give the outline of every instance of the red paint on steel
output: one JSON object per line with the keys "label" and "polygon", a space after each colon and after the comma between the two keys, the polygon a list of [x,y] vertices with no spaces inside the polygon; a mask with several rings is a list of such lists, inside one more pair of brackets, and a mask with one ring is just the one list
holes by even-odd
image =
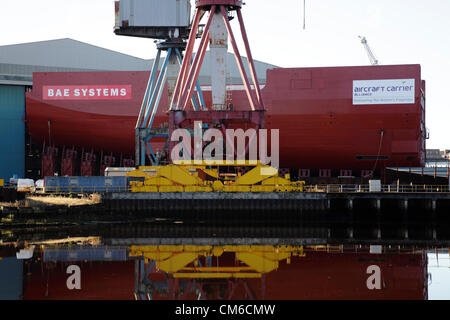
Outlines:
{"label": "red paint on steel", "polygon": [[44,144],[42,156],[42,162],[41,171],[42,177],[50,176],[54,176],[55,173],[58,172],[57,164],[58,150],[59,149],[54,146],[46,146],[44,142]]}
{"label": "red paint on steel", "polygon": [[[209,31],[212,21],[218,7],[210,0],[210,7],[197,8],[196,18],[199,10],[209,11],[209,16],[200,43],[199,48],[196,54],[192,65],[189,70],[189,74],[187,77],[187,82],[184,81],[185,75],[184,69],[179,75],[177,82],[182,84],[181,91],[181,99],[179,105],[176,106],[176,110],[182,109],[184,113],[175,115],[171,114],[169,118],[169,136],[186,120],[189,122],[198,118],[195,112],[189,112],[185,111],[193,94],[194,90],[206,51],[208,45]],[[258,109],[262,109],[261,103],[257,103],[251,89],[233,33],[229,22],[227,9],[224,3],[217,2],[220,7],[221,12],[231,41],[242,80],[244,83],[251,110],[254,111],[257,105]],[[208,120],[216,125],[226,123],[230,124],[230,114],[232,118],[234,111],[229,111],[225,113],[215,114]],[[171,157],[175,142],[170,140],[169,147],[170,158]],[[188,41],[188,48],[195,42],[195,37],[190,37]],[[257,128],[263,128],[264,124],[264,116],[261,121],[257,123]],[[186,55],[185,59],[186,65],[190,58]],[[256,76],[253,72],[254,81],[257,85]],[[241,23],[241,30],[245,33],[245,29]],[[247,53],[249,53],[249,46],[246,42]],[[177,125],[177,116],[181,119]],[[248,143],[245,148],[248,150]],[[172,112],[177,112],[172,109]],[[244,42],[247,41],[245,37]]]}
{"label": "red paint on steel", "polygon": [[[182,67],[181,65],[180,73],[175,86],[171,104],[169,109],[174,109],[179,105],[180,97],[180,88],[184,87],[184,83],[186,80],[187,72],[189,69],[191,59],[193,52],[194,45],[194,41],[189,41],[187,45],[185,57],[182,62]],[[196,10],[193,24],[190,32],[189,39],[192,39],[196,37],[198,27],[201,16],[200,11]]]}
{"label": "red paint on steel", "polygon": [[251,110],[255,111],[258,104],[256,102],[251,89],[246,73],[238,47],[231,27],[226,9],[222,5],[221,10],[224,20],[230,39],[233,49],[235,57],[241,77],[244,83],[248,99],[250,104]]}
{"label": "red paint on steel", "polygon": [[254,64],[254,63],[251,51],[248,38],[245,27],[241,11],[240,9],[237,9],[237,13],[240,26],[244,44],[246,50],[249,67],[255,89],[257,99],[259,108],[263,110],[265,110],[265,106],[263,101],[260,87]]}
{"label": "red paint on steel", "polygon": [[[182,101],[181,105],[184,111],[187,107],[190,101],[193,96],[194,90],[195,89],[198,78],[203,60],[207,50],[208,45],[207,41],[203,43],[203,46],[199,47],[200,60],[195,67],[195,69],[193,69],[194,73],[194,77],[192,82],[190,83],[190,87],[186,87],[188,93],[187,97],[183,100]],[[205,31],[206,36],[208,39],[209,35],[209,30],[207,32]]]}
{"label": "red paint on steel", "polygon": [[118,165],[116,162],[116,158],[112,155],[112,153],[109,155],[104,155],[102,151],[101,155],[100,166],[100,176],[104,176],[105,172],[105,169],[108,167],[114,167]]}
{"label": "red paint on steel", "polygon": [[[380,128],[385,131],[380,154],[386,156],[388,160],[379,160],[377,167],[424,167],[425,143],[420,124],[426,119],[421,104],[421,74],[420,65],[391,65],[387,66],[373,66],[271,69],[267,71],[266,82],[261,92],[266,105],[266,129],[280,129],[280,167],[306,169],[328,168],[333,169],[372,170],[375,160],[358,160],[358,156],[377,155],[380,143]],[[55,146],[73,145],[80,149],[120,153],[134,155],[134,129],[150,72],[64,72],[60,73],[33,73],[33,91],[26,94],[26,109],[27,123],[32,140],[42,145],[44,140],[48,142],[48,121],[51,120],[51,140]],[[415,104],[352,105],[353,80],[402,79],[415,78]],[[90,85],[107,84],[127,84],[132,86],[133,95],[131,100],[117,101],[88,100],[84,101],[47,101],[42,99],[42,86],[47,85]],[[233,104],[236,111],[248,110],[248,100],[243,85],[233,89]],[[168,95],[165,87],[161,100],[161,108],[157,111],[154,128],[168,123]],[[154,138],[150,143],[155,152],[164,147],[164,140]],[[202,87],[206,105],[211,105],[211,92]]]}
{"label": "red paint on steel", "polygon": [[96,174],[95,170],[96,156],[93,150],[89,152],[85,152],[83,148],[82,153],[82,155],[80,173],[81,176],[92,176]]}
{"label": "red paint on steel", "polygon": [[76,170],[77,156],[77,152],[73,146],[72,149],[64,148],[63,147],[63,151],[61,163],[61,176],[75,176],[77,175]]}
{"label": "red paint on steel", "polygon": [[84,86],[76,85],[66,85],[64,86],[43,86],[43,100],[129,100],[132,96],[131,85],[88,85]]}
{"label": "red paint on steel", "polygon": [[[200,43],[199,48],[196,54],[188,74],[187,81],[182,88],[182,93],[179,106],[177,106],[177,110],[181,106],[183,110],[184,110],[191,96],[197,80],[199,71],[204,58],[205,48],[208,44],[207,39],[209,36],[209,28],[212,22],[213,14],[209,15]],[[211,9],[211,13],[215,12],[216,8],[214,5]],[[189,39],[189,42],[195,42],[195,37]],[[189,61],[189,57],[186,55],[185,60]]]}
{"label": "red paint on steel", "polygon": [[209,7],[215,5],[219,6],[220,5],[229,6],[238,8],[242,7],[242,0],[196,0],[196,2],[195,4],[197,8]]}

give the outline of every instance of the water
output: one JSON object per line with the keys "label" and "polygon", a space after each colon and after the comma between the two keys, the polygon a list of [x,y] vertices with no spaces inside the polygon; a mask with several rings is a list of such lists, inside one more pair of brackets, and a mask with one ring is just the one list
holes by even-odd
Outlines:
{"label": "water", "polygon": [[46,300],[51,299],[134,300],[172,300],[177,299],[200,300],[256,299],[275,300],[370,300],[389,299],[414,300],[441,299],[449,300],[450,269],[448,243],[431,239],[427,232],[414,232],[416,225],[400,225],[410,231],[408,238],[391,236],[405,233],[395,225],[378,226],[369,224],[351,225],[296,221],[296,224],[274,220],[270,223],[240,223],[219,224],[179,219],[138,217],[131,221],[91,221],[59,223],[29,223],[25,225],[1,225],[0,262],[0,299]]}
{"label": "water", "polygon": [[307,300],[338,299],[350,300],[369,299],[449,299],[450,270],[449,255],[441,249],[436,257],[435,249],[429,251],[413,247],[399,246],[341,245],[297,245],[274,244],[277,239],[249,239],[203,238],[199,239],[173,238],[112,238],[92,237],[73,239],[57,239],[21,242],[16,242],[10,245],[2,245],[0,265],[0,299],[22,299],[26,300],[45,299],[143,300],[150,299],[226,300],[231,299]]}

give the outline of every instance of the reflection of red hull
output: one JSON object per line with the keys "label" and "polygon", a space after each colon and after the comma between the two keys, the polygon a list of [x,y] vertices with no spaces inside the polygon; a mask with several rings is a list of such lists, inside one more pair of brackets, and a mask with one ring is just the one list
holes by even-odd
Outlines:
{"label": "reflection of red hull", "polygon": [[[384,130],[380,154],[388,159],[379,161],[379,165],[392,166],[424,166],[425,145],[423,132],[425,120],[421,105],[420,91],[425,89],[421,78],[419,65],[283,69],[268,70],[267,82],[262,91],[267,110],[266,125],[268,129],[280,129],[280,166],[294,168],[371,169],[375,160],[360,160],[361,156],[377,156],[380,145],[380,131]],[[134,127],[149,74],[148,72],[83,72],[79,73],[34,73],[33,78],[34,85],[32,93],[27,94],[27,122],[32,139],[37,142],[50,141],[58,145],[74,146],[133,155],[134,145]],[[402,79],[415,78],[415,104],[352,106],[352,80],[387,79]],[[43,86],[86,85],[132,85],[132,100],[43,100]],[[165,90],[155,122],[155,128],[168,121],[167,110],[167,90]],[[237,110],[247,109],[245,91],[235,89],[232,93],[232,102]],[[210,91],[205,91],[205,100],[208,105],[211,99]],[[155,150],[162,148],[163,142],[152,144]]]}
{"label": "reflection of red hull", "polygon": [[[408,254],[396,255],[348,254],[307,253],[305,257],[293,260],[289,266],[285,262],[281,262],[278,271],[267,274],[266,285],[266,291],[267,299],[285,300],[294,299],[306,300],[331,299],[335,300],[340,299],[358,300],[373,299],[416,299],[420,300],[428,298],[427,285],[427,262],[425,256]],[[372,265],[380,266],[382,290],[368,290],[366,282],[369,276],[366,269]],[[255,282],[253,288],[258,292],[259,282]]]}
{"label": "reflection of red hull", "polygon": [[[44,268],[43,272],[39,263],[32,265],[31,271],[31,275],[25,278],[24,289],[24,300],[41,300],[43,299],[56,300],[129,300],[134,299],[134,261],[127,261],[125,262],[107,262],[65,263],[59,262],[50,269]],[[81,290],[69,290],[66,284],[67,278],[71,275],[66,273],[68,265],[76,265],[80,266],[81,272]]]}
{"label": "reflection of red hull", "polygon": [[[266,299],[272,300],[329,299],[415,299],[422,300],[428,298],[427,283],[427,262],[426,255],[398,254],[384,254],[380,255],[344,253],[331,253],[307,252],[306,257],[293,257],[290,265],[282,261],[278,270],[269,273],[266,277]],[[124,262],[90,262],[79,264],[81,268],[81,290],[67,290],[66,281],[68,276],[65,272],[68,264],[64,268],[60,262],[55,268],[42,272],[39,264],[34,265],[31,275],[25,283],[24,292],[24,299],[133,299],[134,285],[134,261]],[[371,265],[376,265],[380,267],[382,288],[378,290],[368,290],[366,283],[368,276],[366,268]],[[252,279],[247,283],[257,298],[261,298],[261,279]],[[232,299],[245,299],[245,291],[241,285],[235,292]],[[162,277],[152,277],[153,281],[168,283]],[[209,291],[209,299],[216,297],[217,292]],[[158,298],[158,294],[154,293],[153,298]],[[47,274],[48,272],[48,290],[47,288]],[[228,281],[224,281],[225,287]]]}

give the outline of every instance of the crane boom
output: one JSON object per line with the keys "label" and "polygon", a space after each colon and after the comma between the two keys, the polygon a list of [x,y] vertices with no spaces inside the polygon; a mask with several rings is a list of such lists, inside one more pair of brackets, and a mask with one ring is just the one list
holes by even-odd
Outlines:
{"label": "crane boom", "polygon": [[306,26],[306,0],[304,0],[303,3],[303,30],[305,30]]}
{"label": "crane boom", "polygon": [[369,58],[371,64],[374,65],[378,65],[379,63],[371,49],[365,37],[363,37],[359,36],[359,37],[361,40],[361,42],[365,48]]}

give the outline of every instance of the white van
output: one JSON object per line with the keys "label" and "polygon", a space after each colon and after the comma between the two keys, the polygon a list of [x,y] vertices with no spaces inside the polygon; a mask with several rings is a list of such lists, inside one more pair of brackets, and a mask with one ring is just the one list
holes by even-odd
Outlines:
{"label": "white van", "polygon": [[17,191],[20,192],[33,192],[35,191],[35,187],[34,180],[32,179],[18,179],[17,184]]}

